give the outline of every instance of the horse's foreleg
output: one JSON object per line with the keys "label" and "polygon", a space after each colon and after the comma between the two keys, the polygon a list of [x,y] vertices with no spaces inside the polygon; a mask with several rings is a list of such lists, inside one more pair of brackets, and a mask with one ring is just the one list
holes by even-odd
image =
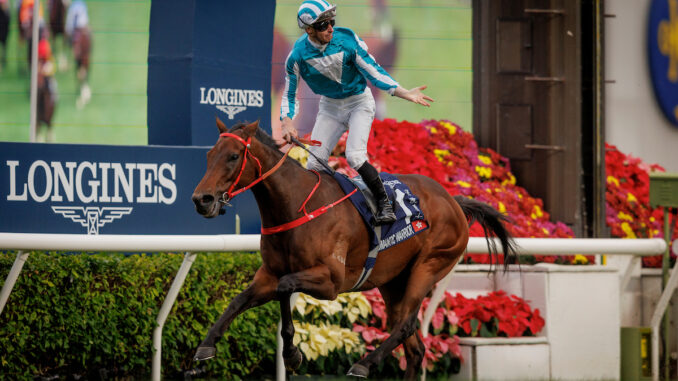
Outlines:
{"label": "horse's foreleg", "polygon": [[285,367],[289,370],[297,369],[301,364],[303,360],[303,356],[297,347],[293,344],[294,331],[290,301],[290,295],[295,292],[303,292],[320,299],[335,299],[337,294],[335,284],[331,282],[330,271],[326,266],[321,265],[299,272],[286,275],[281,278],[278,284],[277,293],[277,297],[280,302],[281,314],[281,334],[283,341],[283,358],[285,363]]}
{"label": "horse's foreleg", "polygon": [[282,353],[285,367],[288,371],[296,370],[301,364],[303,360],[303,356],[299,349],[293,344],[293,339],[295,331],[293,323],[291,308],[292,308],[290,298],[292,294],[285,294],[279,293],[278,298],[280,303],[281,319],[281,336],[283,340],[283,349]]}
{"label": "horse's foreleg", "polygon": [[239,294],[231,301],[226,310],[209,330],[206,337],[197,349],[194,360],[206,360],[215,356],[216,352],[216,341],[221,338],[232,322],[239,314],[250,308],[264,304],[274,299],[276,295],[276,288],[278,284],[278,279],[263,268],[259,268],[256,273],[252,282],[244,291]]}

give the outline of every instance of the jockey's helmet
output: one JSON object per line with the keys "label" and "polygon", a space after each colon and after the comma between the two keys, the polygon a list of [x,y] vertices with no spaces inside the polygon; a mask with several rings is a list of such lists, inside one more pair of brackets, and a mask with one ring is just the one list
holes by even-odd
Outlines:
{"label": "jockey's helmet", "polygon": [[322,20],[335,17],[336,13],[336,5],[332,5],[324,0],[304,0],[298,11],[297,18],[299,27],[303,29],[311,26],[315,23]]}

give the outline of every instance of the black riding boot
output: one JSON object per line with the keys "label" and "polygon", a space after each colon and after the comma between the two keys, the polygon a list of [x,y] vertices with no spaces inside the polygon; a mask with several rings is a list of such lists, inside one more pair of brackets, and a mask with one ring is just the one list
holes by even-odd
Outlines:
{"label": "black riding boot", "polygon": [[395,214],[382,182],[376,169],[370,164],[366,160],[357,171],[361,176],[363,180],[373,194],[377,202],[377,206],[378,210],[375,216],[375,224],[380,225],[395,222],[396,218]]}

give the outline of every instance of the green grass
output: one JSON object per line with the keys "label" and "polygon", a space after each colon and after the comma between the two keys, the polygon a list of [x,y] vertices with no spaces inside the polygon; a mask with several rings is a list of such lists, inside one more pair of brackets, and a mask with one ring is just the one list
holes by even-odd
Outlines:
{"label": "green grass", "polygon": [[[150,0],[87,0],[91,27],[93,31],[93,49],[90,83],[93,94],[91,102],[82,110],[75,108],[76,82],[72,59],[68,70],[57,72],[59,100],[53,121],[57,143],[90,143],[132,145],[147,145],[146,85],[147,74],[148,28],[150,17]],[[426,93],[436,100],[431,108],[425,108],[396,98],[386,97],[387,117],[417,122],[423,119],[449,119],[469,131],[472,127],[472,22],[470,1],[466,0],[434,0],[425,2],[414,0],[391,0],[388,18],[400,36],[397,61],[389,73],[404,87],[409,88],[420,85],[429,85]],[[8,41],[8,64],[0,73],[0,141],[29,141],[29,71],[26,61],[26,45],[18,43],[16,20],[13,18]],[[375,36],[369,0],[353,0],[338,4],[338,24],[353,29],[362,37]],[[301,33],[295,22],[300,0],[278,0],[276,8],[275,23],[290,41],[294,41]],[[277,118],[279,110],[273,109],[272,118]],[[13,10],[17,0],[10,0]],[[52,48],[57,55],[58,44]]]}

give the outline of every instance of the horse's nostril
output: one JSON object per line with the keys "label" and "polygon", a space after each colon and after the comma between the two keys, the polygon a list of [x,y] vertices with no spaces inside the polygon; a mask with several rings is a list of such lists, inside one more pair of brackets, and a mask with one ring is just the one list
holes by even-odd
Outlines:
{"label": "horse's nostril", "polygon": [[214,198],[212,195],[206,194],[194,194],[192,198],[193,201],[196,206],[197,207],[202,208],[210,205],[214,202]]}

